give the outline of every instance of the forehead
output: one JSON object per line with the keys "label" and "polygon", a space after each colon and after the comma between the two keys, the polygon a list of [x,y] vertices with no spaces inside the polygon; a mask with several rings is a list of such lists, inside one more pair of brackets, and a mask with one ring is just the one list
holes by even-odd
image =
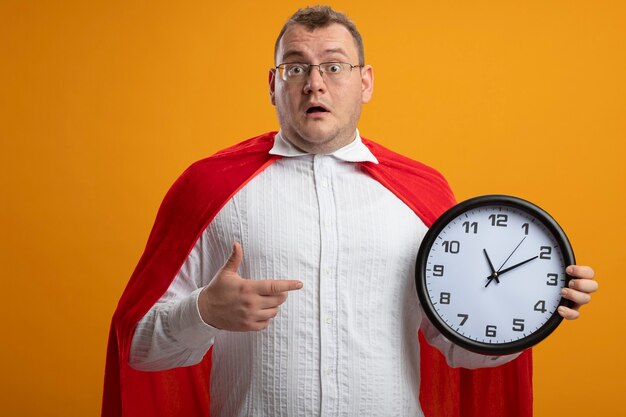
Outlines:
{"label": "forehead", "polygon": [[300,58],[309,60],[316,59],[322,59],[326,57],[333,56],[346,59],[350,62],[359,58],[355,42],[350,32],[342,25],[338,24],[334,24],[321,28],[316,28],[312,30],[299,23],[288,28],[283,35],[280,41],[276,57],[279,62],[283,62],[287,59]]}

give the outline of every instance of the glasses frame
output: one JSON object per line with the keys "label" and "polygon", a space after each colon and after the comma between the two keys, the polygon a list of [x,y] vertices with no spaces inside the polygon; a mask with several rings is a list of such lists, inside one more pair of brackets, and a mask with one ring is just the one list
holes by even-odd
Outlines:
{"label": "glasses frame", "polygon": [[[322,67],[331,64],[337,64],[346,65],[350,67],[350,71],[346,74],[351,74],[354,68],[362,68],[366,65],[358,64],[355,65],[347,62],[330,61],[328,62],[323,62],[319,64],[312,64],[299,62],[295,62],[281,63],[274,68],[278,71],[279,75],[282,69],[280,68],[286,65],[302,65],[305,69],[305,74],[307,77],[311,74],[312,67],[317,67],[321,77],[326,71],[322,71]],[[290,79],[293,83],[293,81],[305,80],[306,76],[301,79],[297,78],[296,79],[287,77],[283,75],[279,77],[288,83]],[[283,70],[283,74],[285,73]]]}

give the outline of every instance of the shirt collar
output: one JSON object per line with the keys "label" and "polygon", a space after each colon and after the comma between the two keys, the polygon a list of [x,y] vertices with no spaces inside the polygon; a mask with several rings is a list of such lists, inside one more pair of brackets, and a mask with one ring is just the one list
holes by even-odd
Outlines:
{"label": "shirt collar", "polygon": [[[327,155],[333,156],[338,159],[348,162],[372,162],[378,165],[378,161],[369,149],[362,141],[359,133],[357,129],[355,139],[347,145]],[[293,157],[307,155],[309,153],[299,149],[285,138],[279,131],[275,136],[273,148],[268,152],[273,155],[279,155],[285,157]]]}

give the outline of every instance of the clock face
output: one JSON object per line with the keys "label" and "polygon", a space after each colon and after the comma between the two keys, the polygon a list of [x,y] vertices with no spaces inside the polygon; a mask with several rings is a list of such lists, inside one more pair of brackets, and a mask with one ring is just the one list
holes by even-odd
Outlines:
{"label": "clock face", "polygon": [[483,196],[469,200],[453,207],[433,224],[420,247],[416,270],[418,295],[426,313],[435,326],[449,339],[472,351],[489,354],[504,354],[520,351],[537,343],[553,331],[561,321],[557,306],[569,303],[561,297],[560,292],[570,279],[565,272],[566,266],[574,263],[574,256],[567,238],[556,222],[540,208],[524,200],[508,196]]}

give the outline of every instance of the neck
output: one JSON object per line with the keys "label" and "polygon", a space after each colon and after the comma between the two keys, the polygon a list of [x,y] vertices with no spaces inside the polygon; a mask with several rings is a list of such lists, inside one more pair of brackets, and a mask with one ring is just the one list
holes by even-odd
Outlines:
{"label": "neck", "polygon": [[352,143],[356,138],[356,130],[353,135],[348,137],[345,139],[334,138],[325,142],[320,143],[308,141],[297,136],[293,138],[289,137],[282,133],[284,139],[302,151],[311,154],[330,154]]}

